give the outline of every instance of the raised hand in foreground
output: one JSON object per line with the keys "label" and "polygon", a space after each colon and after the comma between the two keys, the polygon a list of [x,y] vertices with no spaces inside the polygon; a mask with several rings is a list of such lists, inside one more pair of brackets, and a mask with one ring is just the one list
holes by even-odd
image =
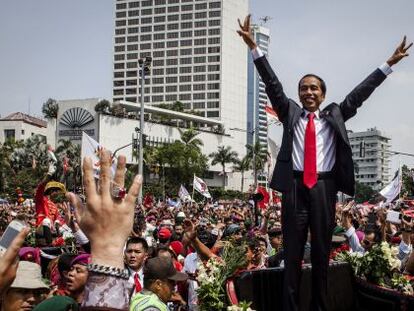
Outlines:
{"label": "raised hand in foreground", "polygon": [[252,34],[251,30],[250,21],[250,13],[249,15],[245,17],[243,24],[242,25],[240,19],[238,19],[239,26],[240,28],[241,29],[236,32],[243,38],[244,41],[250,49],[255,49],[257,46]]}
{"label": "raised hand in foreground", "polygon": [[86,156],[83,163],[84,182],[86,194],[86,208],[80,212],[80,220],[79,224],[84,233],[88,236],[91,246],[92,263],[119,268],[123,268],[123,248],[128,237],[132,230],[133,225],[134,207],[142,182],[142,177],[138,174],[134,180],[125,199],[119,199],[111,196],[112,187],[124,188],[126,160],[125,156],[119,156],[114,181],[111,181],[111,157],[108,151],[102,150],[100,156],[101,168],[98,189],[97,189],[94,178],[92,160]]}
{"label": "raised hand in foreground", "polygon": [[413,45],[412,41],[407,47],[406,40],[406,36],[404,36],[403,40],[394,52],[392,56],[387,60],[387,64],[390,66],[392,66],[397,63],[402,59],[405,57],[409,56],[408,52],[407,54],[408,49]]}

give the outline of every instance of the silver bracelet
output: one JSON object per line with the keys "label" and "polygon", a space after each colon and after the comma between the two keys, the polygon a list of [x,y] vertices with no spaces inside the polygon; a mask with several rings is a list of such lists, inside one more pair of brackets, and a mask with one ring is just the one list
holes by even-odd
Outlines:
{"label": "silver bracelet", "polygon": [[88,271],[100,274],[102,274],[117,277],[125,279],[129,279],[129,273],[128,269],[123,269],[114,267],[106,266],[95,264],[90,263],[87,266]]}

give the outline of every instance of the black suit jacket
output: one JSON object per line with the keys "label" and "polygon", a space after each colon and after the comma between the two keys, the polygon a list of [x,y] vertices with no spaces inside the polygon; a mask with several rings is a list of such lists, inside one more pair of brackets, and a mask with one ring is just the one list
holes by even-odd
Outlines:
{"label": "black suit jacket", "polygon": [[[353,197],[355,190],[354,167],[352,159],[352,153],[347,134],[345,122],[356,114],[357,110],[362,104],[381,83],[385,80],[386,76],[380,69],[377,69],[372,73],[346,96],[340,104],[332,103],[321,111],[320,116],[325,119],[333,128],[336,136],[336,157],[334,171],[337,189]],[[290,191],[293,184],[293,168],[292,155],[294,127],[298,121],[303,110],[296,102],[286,96],[280,82],[270,66],[265,56],[255,59],[256,67],[262,79],[266,86],[266,92],[274,109],[283,125],[283,134],[281,147],[277,157],[277,160],[270,185],[271,188],[283,192]]]}

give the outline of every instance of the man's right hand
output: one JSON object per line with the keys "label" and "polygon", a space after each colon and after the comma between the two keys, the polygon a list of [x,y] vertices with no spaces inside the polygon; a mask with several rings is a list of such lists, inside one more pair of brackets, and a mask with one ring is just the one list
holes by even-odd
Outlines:
{"label": "man's right hand", "polygon": [[248,14],[250,15],[246,16],[242,26],[240,19],[238,19],[239,26],[240,28],[241,29],[236,32],[243,38],[244,41],[251,50],[255,49],[257,46],[252,34],[251,30],[250,21],[250,16],[252,15]]}

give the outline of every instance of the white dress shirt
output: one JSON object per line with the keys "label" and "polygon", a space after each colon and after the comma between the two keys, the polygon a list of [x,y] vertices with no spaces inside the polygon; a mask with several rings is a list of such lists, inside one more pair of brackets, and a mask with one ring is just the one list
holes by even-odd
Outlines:
{"label": "white dress shirt", "polygon": [[[335,163],[336,151],[336,136],[333,129],[330,125],[324,118],[320,118],[320,110],[314,112],[315,116],[314,121],[315,125],[316,143],[317,167],[317,172],[327,172],[331,171]],[[294,127],[293,148],[292,153],[293,169],[299,171],[303,171],[304,163],[304,148],[305,132],[308,121],[308,117],[309,111],[303,109],[303,112],[299,120]],[[391,67],[386,63],[385,63],[378,67],[385,75],[389,75],[392,71]],[[257,48],[251,51],[254,60],[260,57],[265,56],[258,46]]]}

